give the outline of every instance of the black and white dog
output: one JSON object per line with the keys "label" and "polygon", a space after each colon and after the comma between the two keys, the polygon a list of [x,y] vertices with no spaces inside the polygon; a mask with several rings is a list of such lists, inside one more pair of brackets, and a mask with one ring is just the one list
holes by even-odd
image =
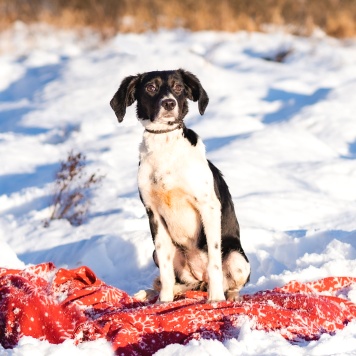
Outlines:
{"label": "black and white dog", "polygon": [[196,75],[181,69],[169,71],[154,71],[127,77],[122,82],[110,103],[119,121],[123,120],[127,107],[137,101],[137,117],[145,129],[140,147],[140,161],[138,175],[138,185],[141,199],[147,211],[151,232],[155,247],[153,258],[160,271],[160,276],[154,283],[155,290],[159,293],[159,301],[164,302],[172,301],[175,295],[188,290],[208,290],[208,301],[239,300],[239,290],[248,282],[250,274],[250,265],[240,243],[239,227],[230,193],[221,173],[205,156],[205,146],[196,133],[185,126],[183,120],[188,111],[188,99],[198,102],[199,111],[202,116],[210,100]]}

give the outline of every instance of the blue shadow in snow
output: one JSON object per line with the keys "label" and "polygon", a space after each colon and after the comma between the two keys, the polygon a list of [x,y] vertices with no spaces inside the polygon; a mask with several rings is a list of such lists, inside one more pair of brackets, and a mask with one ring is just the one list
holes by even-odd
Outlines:
{"label": "blue shadow in snow", "polygon": [[82,240],[77,242],[73,242],[65,244],[42,250],[32,251],[23,253],[18,255],[18,256],[24,263],[29,264],[36,264],[48,261],[52,262],[58,266],[67,265],[71,268],[76,267],[81,264],[81,261],[78,261],[78,256],[82,256],[80,252],[92,245],[94,245],[103,237],[98,235],[99,236],[94,236],[89,239]]}
{"label": "blue shadow in snow", "polygon": [[59,164],[51,164],[49,165],[38,166],[35,171],[36,172],[30,173],[12,174],[0,176],[0,195],[4,194],[9,195],[13,193],[32,186],[42,186],[50,182],[53,182],[55,178],[55,174],[59,167]]}
{"label": "blue shadow in snow", "polygon": [[1,118],[0,123],[0,132],[4,132],[9,131],[22,134],[35,135],[48,131],[48,129],[37,127],[23,127],[20,122],[22,117],[32,110],[32,102],[36,99],[36,95],[43,90],[46,85],[58,77],[62,69],[63,63],[50,65],[41,66],[43,67],[28,68],[24,75],[16,81],[12,83],[4,90],[0,92],[0,102],[15,102],[25,99],[29,102],[22,107],[11,108],[0,111]]}
{"label": "blue shadow in snow", "polygon": [[356,139],[355,141],[349,144],[349,154],[348,158],[355,159],[356,159]]}
{"label": "blue shadow in snow", "polygon": [[330,88],[320,88],[310,95],[301,94],[289,92],[282,90],[270,88],[268,94],[263,100],[270,102],[277,101],[282,101],[282,107],[275,112],[271,113],[265,115],[262,121],[263,123],[268,124],[279,122],[287,121],[293,116],[299,113],[304,107],[313,105],[314,104],[325,99],[331,90]]}
{"label": "blue shadow in snow", "polygon": [[52,196],[47,195],[46,196],[42,196],[39,198],[32,199],[29,201],[17,206],[4,210],[4,214],[8,214],[17,216],[17,217],[25,215],[34,210],[38,211],[42,210],[46,208],[52,204],[53,200]]}
{"label": "blue shadow in snow", "polygon": [[241,134],[237,135],[228,136],[220,137],[216,137],[205,139],[203,141],[205,145],[207,153],[212,151],[217,150],[229,144],[235,140],[240,139],[244,139],[248,138],[251,134]]}
{"label": "blue shadow in snow", "polygon": [[265,60],[266,57],[271,57],[272,50],[268,54],[266,53],[255,51],[251,49],[245,49],[244,51],[243,49],[243,53],[252,58],[261,59],[261,60]]}
{"label": "blue shadow in snow", "polygon": [[23,99],[33,100],[37,92],[43,88],[46,84],[58,77],[59,72],[61,67],[58,63],[54,65],[47,65],[40,67],[28,68],[25,74],[20,78],[16,81],[10,84],[4,91],[0,92],[0,101],[15,101]]}
{"label": "blue shadow in snow", "polygon": [[299,230],[292,230],[284,231],[290,236],[296,238],[304,238],[306,236],[307,230],[303,229]]}
{"label": "blue shadow in snow", "polygon": [[120,214],[123,210],[121,209],[111,209],[111,210],[99,212],[93,213],[89,213],[88,218],[89,219],[105,216]]}

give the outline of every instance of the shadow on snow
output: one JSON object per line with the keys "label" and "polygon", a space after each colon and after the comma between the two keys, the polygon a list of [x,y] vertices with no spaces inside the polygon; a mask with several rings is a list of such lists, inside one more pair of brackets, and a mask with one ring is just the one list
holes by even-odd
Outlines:
{"label": "shadow on snow", "polygon": [[325,100],[331,90],[330,88],[320,88],[310,95],[295,93],[282,90],[278,89],[270,88],[268,94],[263,100],[270,102],[278,101],[282,102],[281,108],[275,112],[271,113],[265,115],[262,121],[263,123],[268,124],[279,122],[287,121],[297,114],[305,107],[313,105],[320,101]]}
{"label": "shadow on snow", "polygon": [[42,187],[47,184],[55,180],[55,173],[59,168],[59,163],[57,164],[50,164],[46,165],[38,166],[34,172],[30,173],[24,173],[12,174],[4,175],[0,176],[0,195],[4,194],[11,195],[11,194],[33,186]]}
{"label": "shadow on snow", "polygon": [[0,111],[1,115],[0,128],[0,132],[4,132],[8,131],[21,134],[32,135],[40,134],[48,131],[49,130],[39,127],[25,127],[21,126],[21,119],[35,107],[34,102],[38,101],[38,94],[43,91],[44,87],[59,76],[63,66],[63,62],[59,64],[41,66],[41,67],[28,68],[24,75],[16,81],[12,83],[4,90],[0,92],[0,102],[7,103],[17,103],[17,107],[4,108]]}

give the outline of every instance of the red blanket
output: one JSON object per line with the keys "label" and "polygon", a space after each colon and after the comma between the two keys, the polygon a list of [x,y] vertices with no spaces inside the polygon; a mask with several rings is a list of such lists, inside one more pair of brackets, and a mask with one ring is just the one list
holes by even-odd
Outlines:
{"label": "red blanket", "polygon": [[60,343],[70,337],[78,343],[103,337],[111,342],[116,353],[122,355],[149,355],[171,343],[186,344],[190,339],[209,338],[224,340],[236,336],[243,321],[250,318],[251,328],[268,331],[278,331],[287,339],[293,341],[318,339],[322,333],[334,333],[356,317],[356,305],[337,296],[356,282],[356,278],[341,277],[327,278],[311,283],[292,282],[281,288],[244,296],[242,302],[228,302],[206,303],[206,294],[202,292],[190,292],[177,301],[160,305],[139,302],[122,291],[107,285],[97,278],[89,268],[83,267],[74,270],[58,269],[49,262],[21,270],[0,269],[0,342],[3,347],[10,348],[16,345],[20,337],[25,335],[47,340],[52,343]]}

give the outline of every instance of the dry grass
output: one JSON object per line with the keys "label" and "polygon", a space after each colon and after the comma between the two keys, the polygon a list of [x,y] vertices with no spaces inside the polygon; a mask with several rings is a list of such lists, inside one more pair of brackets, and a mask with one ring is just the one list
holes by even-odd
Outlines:
{"label": "dry grass", "polygon": [[260,31],[267,24],[286,26],[294,33],[308,36],[316,27],[320,28],[329,35],[337,37],[351,37],[356,35],[356,0],[223,0],[219,1],[211,0],[68,0],[0,0],[0,27],[5,27],[17,20],[27,23],[42,21],[64,28],[74,28],[88,26],[99,30],[105,38],[119,32],[140,32],[162,28],[171,28],[182,27],[193,31],[208,30],[237,31],[237,30]]}
{"label": "dry grass", "polygon": [[47,228],[52,220],[65,219],[69,221],[71,225],[78,226],[84,222],[90,205],[90,191],[100,183],[103,177],[94,173],[89,175],[86,171],[86,159],[84,155],[80,153],[75,154],[70,152],[66,160],[62,162],[59,170],[56,175],[54,196],[53,197],[52,212],[50,217],[44,222],[44,226]]}

